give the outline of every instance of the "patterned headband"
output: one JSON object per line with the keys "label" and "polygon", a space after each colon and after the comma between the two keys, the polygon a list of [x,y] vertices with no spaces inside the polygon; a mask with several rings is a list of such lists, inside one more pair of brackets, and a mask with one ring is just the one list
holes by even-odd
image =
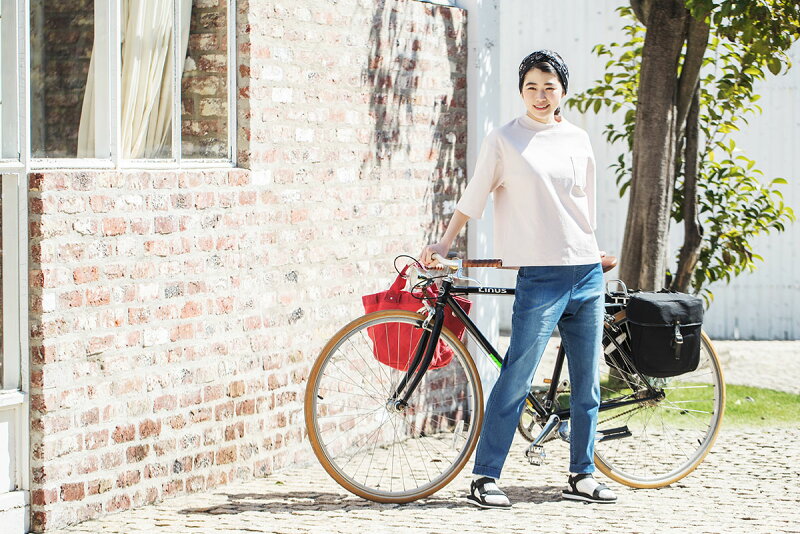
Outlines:
{"label": "patterned headband", "polygon": [[556,72],[566,93],[568,87],[569,71],[564,61],[558,53],[548,50],[540,50],[532,53],[525,58],[521,63],[519,67],[519,89],[521,93],[524,78],[528,71],[532,69],[534,65],[541,62],[545,62],[551,65]]}

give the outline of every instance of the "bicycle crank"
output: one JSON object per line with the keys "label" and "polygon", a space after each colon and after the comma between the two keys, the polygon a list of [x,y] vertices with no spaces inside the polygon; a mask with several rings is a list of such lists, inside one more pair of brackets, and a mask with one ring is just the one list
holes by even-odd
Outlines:
{"label": "bicycle crank", "polygon": [[542,465],[546,456],[543,445],[542,444],[556,432],[561,423],[561,419],[553,413],[548,419],[539,435],[534,440],[528,448],[525,454],[531,465]]}

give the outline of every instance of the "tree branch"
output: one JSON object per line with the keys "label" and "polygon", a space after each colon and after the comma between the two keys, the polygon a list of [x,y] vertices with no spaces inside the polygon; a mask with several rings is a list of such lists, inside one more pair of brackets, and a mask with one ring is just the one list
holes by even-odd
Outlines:
{"label": "tree branch", "polygon": [[672,284],[672,289],[683,292],[688,292],[699,257],[701,249],[703,230],[699,220],[697,195],[699,133],[699,90],[695,90],[687,118],[684,157],[683,218],[684,224],[684,242],[680,252],[677,272]]}
{"label": "tree branch", "polygon": [[678,135],[682,135],[688,112],[699,83],[699,75],[704,55],[708,45],[710,28],[704,17],[701,21],[691,16],[688,17],[687,47],[678,83],[676,124]]}

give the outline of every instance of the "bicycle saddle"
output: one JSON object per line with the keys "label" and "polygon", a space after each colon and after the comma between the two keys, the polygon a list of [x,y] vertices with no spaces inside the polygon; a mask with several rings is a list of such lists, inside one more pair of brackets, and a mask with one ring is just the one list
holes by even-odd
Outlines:
{"label": "bicycle saddle", "polygon": [[601,257],[602,272],[605,273],[611,270],[616,267],[618,262],[617,257],[613,256],[607,256],[605,255]]}

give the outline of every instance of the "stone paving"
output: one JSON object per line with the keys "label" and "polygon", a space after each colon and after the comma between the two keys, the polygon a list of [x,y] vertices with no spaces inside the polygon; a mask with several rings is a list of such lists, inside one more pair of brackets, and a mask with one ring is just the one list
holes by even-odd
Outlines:
{"label": "stone paving", "polygon": [[715,348],[721,361],[726,383],[733,384],[749,385],[780,390],[800,395],[800,341],[713,341]]}
{"label": "stone paving", "polygon": [[[568,445],[557,441],[547,445],[548,460],[542,467],[531,467],[523,457],[526,441],[516,440],[503,475],[502,486],[515,504],[511,510],[479,510],[469,505],[464,498],[470,477],[468,469],[433,497],[407,505],[380,505],[345,493],[317,464],[290,469],[270,477],[232,485],[206,493],[175,498],[159,504],[125,512],[54,532],[59,534],[98,533],[120,534],[246,532],[338,534],[362,532],[391,533],[421,532],[438,534],[484,532],[656,533],[665,532],[720,533],[800,533],[800,416],[797,425],[787,428],[723,428],[711,453],[695,472],[671,486],[657,490],[635,490],[609,482],[620,498],[616,505],[591,505],[562,501],[559,496],[566,479]],[[717,342],[729,382],[747,383],[798,392],[800,342]]]}

